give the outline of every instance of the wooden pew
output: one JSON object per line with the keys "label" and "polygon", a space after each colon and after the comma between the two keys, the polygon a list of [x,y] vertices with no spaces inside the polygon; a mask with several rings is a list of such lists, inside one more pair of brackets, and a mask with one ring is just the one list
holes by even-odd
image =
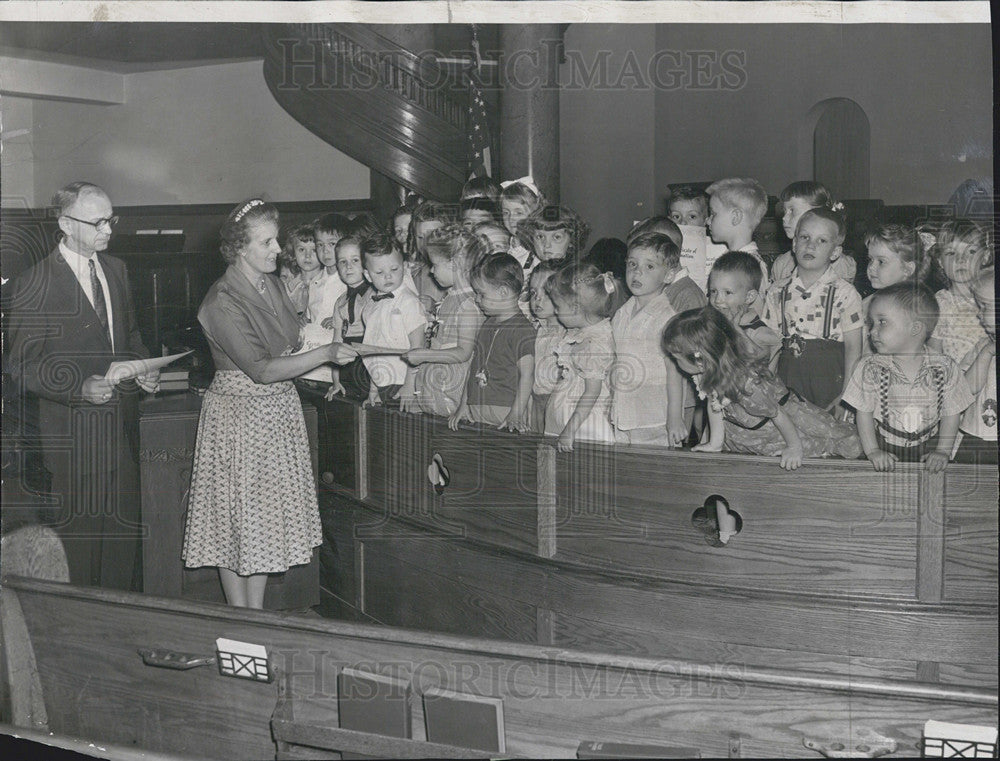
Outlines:
{"label": "wooden pew", "polygon": [[[781,470],[774,458],[586,445],[569,454],[558,453],[547,440],[467,427],[453,432],[439,419],[345,405],[339,437],[351,440],[354,480],[343,479],[331,501],[337,563],[325,579],[330,593],[324,601],[332,613],[356,620],[561,647],[712,662],[734,658],[748,665],[997,688],[997,467],[950,464],[945,474],[929,474],[918,466],[900,465],[894,474],[879,474],[865,461],[809,460],[793,474]],[[722,547],[691,520],[712,496],[720,496],[741,516],[742,530]],[[436,454],[450,471],[450,483],[438,494],[426,472]]]}
{"label": "wooden pew", "polygon": [[[5,628],[5,655],[14,646],[31,646],[48,721],[34,730],[137,751],[218,758],[274,758],[276,737],[323,744],[322,729],[337,730],[336,675],[344,666],[371,671],[409,682],[418,697],[433,686],[502,699],[507,755],[571,758],[581,741],[630,742],[699,748],[704,756],[802,757],[804,747],[889,743],[898,755],[915,755],[926,719],[993,725],[998,717],[996,691],[799,670],[753,667],[735,658],[718,662],[606,654],[284,615],[8,576],[0,589],[0,604],[22,614],[27,642],[12,643]],[[266,646],[278,678],[271,684],[223,676],[210,666],[183,671],[147,667],[136,651],[144,647],[210,656],[219,636]],[[419,756],[412,744],[425,740],[420,702],[414,699],[413,740],[387,747],[387,737],[357,737],[357,733],[326,731],[342,751],[394,747]],[[289,701],[279,704],[279,685],[286,684]]]}

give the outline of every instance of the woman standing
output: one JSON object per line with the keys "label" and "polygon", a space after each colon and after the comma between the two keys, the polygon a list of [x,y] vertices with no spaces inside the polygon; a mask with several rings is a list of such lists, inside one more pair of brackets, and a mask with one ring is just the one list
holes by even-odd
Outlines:
{"label": "woman standing", "polygon": [[230,267],[209,290],[198,313],[215,362],[216,375],[205,396],[200,416],[182,556],[187,567],[217,566],[229,605],[262,608],[267,575],[310,561],[313,548],[322,542],[315,485],[300,400],[290,379],[327,362],[346,363],[356,354],[344,344],[333,343],[301,354],[293,354],[299,344],[299,320],[275,272],[279,252],[277,209],[257,198],[234,208],[221,229],[221,254]]}

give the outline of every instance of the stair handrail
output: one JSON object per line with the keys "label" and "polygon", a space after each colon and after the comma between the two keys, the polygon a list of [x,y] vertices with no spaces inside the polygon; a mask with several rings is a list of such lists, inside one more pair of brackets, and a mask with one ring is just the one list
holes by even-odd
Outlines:
{"label": "stair handrail", "polygon": [[342,56],[350,61],[358,61],[363,56],[377,55],[377,65],[374,69],[378,80],[378,86],[392,91],[412,104],[446,121],[457,130],[465,132],[467,123],[468,99],[467,84],[426,55],[422,56],[401,46],[392,40],[374,31],[368,24],[335,24],[299,23],[283,25],[294,30],[299,41],[317,41],[324,49],[324,55],[333,62]]}

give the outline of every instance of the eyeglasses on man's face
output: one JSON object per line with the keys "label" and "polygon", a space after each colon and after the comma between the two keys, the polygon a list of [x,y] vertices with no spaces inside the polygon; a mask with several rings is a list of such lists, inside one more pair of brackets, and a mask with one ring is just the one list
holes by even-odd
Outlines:
{"label": "eyeglasses on man's face", "polygon": [[86,225],[99,229],[103,226],[107,226],[109,230],[116,226],[120,219],[117,215],[106,218],[101,218],[97,220],[91,221],[80,219],[64,213],[62,216]]}

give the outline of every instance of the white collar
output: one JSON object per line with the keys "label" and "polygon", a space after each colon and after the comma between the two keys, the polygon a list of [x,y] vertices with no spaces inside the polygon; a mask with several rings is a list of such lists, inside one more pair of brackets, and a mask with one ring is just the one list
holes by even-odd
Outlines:
{"label": "white collar", "polygon": [[59,240],[59,249],[61,254],[68,264],[76,271],[80,271],[89,266],[87,262],[93,260],[95,265],[99,265],[96,252],[89,257],[86,257],[70,249],[63,240]]}

